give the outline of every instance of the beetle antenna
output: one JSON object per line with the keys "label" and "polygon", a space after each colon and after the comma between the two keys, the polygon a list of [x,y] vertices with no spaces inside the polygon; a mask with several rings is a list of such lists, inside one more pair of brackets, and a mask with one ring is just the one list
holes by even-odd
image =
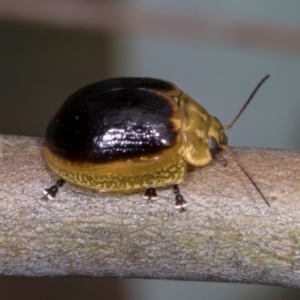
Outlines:
{"label": "beetle antenna", "polygon": [[248,99],[240,110],[239,112],[232,122],[228,125],[224,126],[224,130],[225,129],[227,130],[232,128],[232,127],[239,118],[246,108],[250,102],[253,98],[256,93],[261,86],[270,76],[268,73],[262,80],[261,80],[253,91]]}
{"label": "beetle antenna", "polygon": [[240,163],[234,154],[230,151],[228,147],[224,145],[221,145],[221,149],[227,151],[225,152],[229,153],[234,162],[236,163],[247,177],[253,185],[257,191],[261,196],[267,205],[270,207],[270,204],[260,189],[255,182],[251,177]]}

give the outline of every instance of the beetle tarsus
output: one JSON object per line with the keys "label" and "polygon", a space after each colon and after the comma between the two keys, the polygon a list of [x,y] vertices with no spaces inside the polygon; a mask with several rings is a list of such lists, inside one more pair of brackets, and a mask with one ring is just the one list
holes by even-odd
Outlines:
{"label": "beetle tarsus", "polygon": [[175,201],[175,208],[178,209],[183,209],[187,206],[187,202],[186,201],[181,194],[179,189],[178,185],[174,185]]}
{"label": "beetle tarsus", "polygon": [[148,202],[152,201],[153,200],[157,200],[158,196],[157,197],[156,189],[152,187],[151,188],[147,188],[147,189],[143,197],[144,199],[148,200]]}
{"label": "beetle tarsus", "polygon": [[44,189],[44,195],[42,199],[50,200],[54,199],[54,198],[56,195],[58,191],[59,187],[63,186],[63,185],[65,182],[65,180],[61,179],[57,181],[55,185],[51,186],[50,188]]}

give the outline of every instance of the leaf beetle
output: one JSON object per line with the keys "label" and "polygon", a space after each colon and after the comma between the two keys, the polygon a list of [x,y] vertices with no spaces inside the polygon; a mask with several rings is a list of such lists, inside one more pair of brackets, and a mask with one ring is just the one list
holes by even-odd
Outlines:
{"label": "leaf beetle", "polygon": [[[257,90],[270,75],[266,75],[259,83],[232,123],[227,126],[223,126],[218,119],[212,116],[198,103],[172,83],[163,80],[151,78],[138,78],[130,77],[108,79],[85,86],[69,96],[50,122],[47,129],[44,145],[44,157],[48,165],[61,179],[53,186],[44,190],[45,198],[53,198],[56,194],[58,189],[66,181],[81,187],[101,191],[123,191],[145,189],[144,198],[150,200],[157,199],[156,187],[169,185],[173,185],[175,196],[175,208],[184,208],[187,204],[179,189],[178,184],[183,180],[188,165],[200,167],[208,164],[218,150],[228,150],[228,140],[223,129],[230,129],[250,102]],[[265,198],[248,174],[242,169],[268,204]]]}

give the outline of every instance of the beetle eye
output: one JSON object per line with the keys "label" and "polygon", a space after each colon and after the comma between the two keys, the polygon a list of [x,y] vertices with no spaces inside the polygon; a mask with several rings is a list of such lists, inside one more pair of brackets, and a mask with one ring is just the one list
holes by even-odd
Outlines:
{"label": "beetle eye", "polygon": [[216,153],[219,149],[219,145],[217,141],[214,137],[209,137],[209,146],[211,153]]}

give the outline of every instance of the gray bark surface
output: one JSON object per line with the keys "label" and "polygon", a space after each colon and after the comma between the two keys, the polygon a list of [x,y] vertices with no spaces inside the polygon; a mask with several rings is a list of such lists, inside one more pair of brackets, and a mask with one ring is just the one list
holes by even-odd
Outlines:
{"label": "gray bark surface", "polygon": [[58,178],[47,168],[42,155],[42,139],[38,138],[0,135],[0,275],[40,276],[73,275],[179,279],[188,280],[240,282],[270,284],[300,288],[300,152],[287,150],[251,149],[232,149],[235,155],[260,188],[272,206],[267,206],[251,183],[229,156],[224,154],[228,163],[227,167],[216,161],[205,167],[191,170],[180,186],[182,193],[189,204],[185,212],[179,212],[174,207],[174,196],[171,188],[158,189],[159,199],[151,204],[142,199],[142,191],[125,194],[96,193],[67,184],[62,187],[54,200],[42,201],[43,189],[54,184]]}

